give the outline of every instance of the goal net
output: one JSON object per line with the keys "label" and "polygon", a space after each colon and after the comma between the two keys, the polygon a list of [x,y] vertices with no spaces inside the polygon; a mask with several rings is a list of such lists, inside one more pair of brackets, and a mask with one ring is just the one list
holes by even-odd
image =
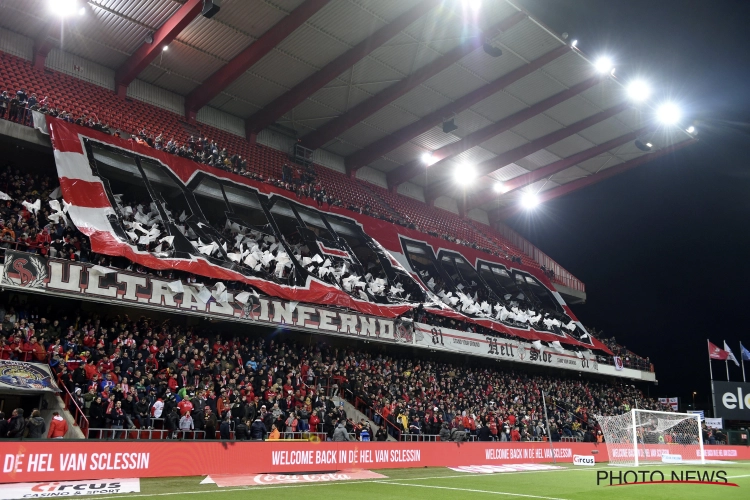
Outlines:
{"label": "goal net", "polygon": [[706,463],[703,451],[702,435],[699,414],[676,413],[634,409],[624,414],[613,416],[595,416],[601,427],[608,453],[610,464],[635,467],[644,464],[660,463],[667,461],[674,463]]}

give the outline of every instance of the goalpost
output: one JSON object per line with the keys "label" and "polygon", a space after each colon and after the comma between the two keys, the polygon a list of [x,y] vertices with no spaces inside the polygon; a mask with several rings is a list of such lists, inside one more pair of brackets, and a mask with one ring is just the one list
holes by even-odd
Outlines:
{"label": "goalpost", "polygon": [[595,416],[600,424],[609,456],[609,464],[635,467],[645,464],[662,463],[662,455],[666,450],[672,463],[706,463],[704,453],[700,418],[698,414],[679,413],[634,409],[621,415],[609,416]]}

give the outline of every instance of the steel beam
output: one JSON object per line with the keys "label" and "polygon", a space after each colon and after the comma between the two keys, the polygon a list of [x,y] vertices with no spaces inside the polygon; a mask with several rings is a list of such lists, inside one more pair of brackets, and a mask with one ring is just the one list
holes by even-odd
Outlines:
{"label": "steel beam", "polygon": [[522,123],[583,92],[601,81],[600,77],[593,77],[586,80],[499,121],[469,134],[457,142],[449,144],[433,152],[431,157],[436,160],[430,167],[425,166],[419,158],[403,165],[389,172],[387,178],[389,186],[396,186],[411,179],[424,172],[426,168],[434,168],[436,169],[449,159],[466,151],[496,136],[501,134]]}
{"label": "steel beam", "polygon": [[268,53],[282,41],[322,8],[330,2],[330,0],[307,0],[268,30],[249,46],[209,77],[199,86],[187,95],[185,102],[185,112],[186,118],[193,120],[198,111]]}
{"label": "steel beam", "polygon": [[422,16],[440,4],[439,0],[424,0],[418,4],[344,53],[276,99],[247,119],[246,124],[246,133],[249,139],[266,127],[272,124],[289,111],[334,79],[406,28]]}
{"label": "steel beam", "polygon": [[33,53],[32,64],[35,69],[43,70],[45,66],[46,57],[55,45],[55,40],[54,38],[55,32],[62,29],[62,23],[60,17],[54,17],[46,23],[34,40],[33,47]]}
{"label": "steel beam", "polygon": [[509,180],[503,183],[503,190],[499,193],[494,191],[492,187],[484,190],[472,197],[468,204],[468,209],[473,209],[518,189],[529,185],[537,181],[553,175],[613,149],[633,141],[646,131],[646,127],[624,135],[557,161]]}
{"label": "steel beam", "polygon": [[356,170],[368,164],[443,122],[447,118],[464,110],[491,96],[563,55],[568,53],[571,49],[567,46],[560,46],[535,60],[461,97],[455,101],[429,114],[389,135],[375,141],[367,146],[345,158],[346,170]]}
{"label": "steel beam", "polygon": [[144,42],[115,72],[115,85],[117,94],[123,97],[126,95],[128,86],[162,51],[164,46],[172,42],[193,19],[201,13],[204,0],[187,0],[175,13],[153,33],[153,43],[149,44]]}
{"label": "steel beam", "polygon": [[[619,174],[660,157],[671,153],[697,142],[697,139],[689,139],[680,143],[641,156],[591,175],[546,191],[539,193],[538,198],[541,203],[589,186]],[[496,220],[504,220],[514,215],[523,209],[517,204],[500,210],[493,211],[493,218]]]}
{"label": "steel beam", "polygon": [[355,106],[346,112],[331,120],[301,139],[303,145],[311,149],[317,149],[363,120],[457,62],[464,57],[482,46],[487,34],[506,31],[528,17],[525,13],[517,12],[486,30],[466,40],[440,57],[420,68],[411,75]]}
{"label": "steel beam", "polygon": [[[478,177],[482,177],[549,146],[578,133],[596,124],[614,116],[627,109],[629,103],[625,102],[579,121],[573,124],[532,141],[480,164],[476,168]],[[451,179],[444,179],[426,188],[425,193],[427,199],[433,200],[450,192],[455,187]]]}

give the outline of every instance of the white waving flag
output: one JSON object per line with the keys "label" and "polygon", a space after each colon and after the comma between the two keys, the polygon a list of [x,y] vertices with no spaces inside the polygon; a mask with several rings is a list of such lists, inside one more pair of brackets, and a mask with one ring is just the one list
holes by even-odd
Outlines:
{"label": "white waving flag", "polygon": [[737,359],[727,344],[725,340],[724,342],[724,349],[728,354],[727,359],[730,360],[734,361],[737,366],[741,366],[740,365]]}

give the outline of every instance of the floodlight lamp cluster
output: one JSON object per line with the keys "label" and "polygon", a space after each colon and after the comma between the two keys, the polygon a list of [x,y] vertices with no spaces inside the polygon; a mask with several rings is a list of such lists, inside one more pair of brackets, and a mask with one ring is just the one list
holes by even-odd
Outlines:
{"label": "floodlight lamp cluster", "polygon": [[[673,101],[664,101],[653,108],[656,120],[664,126],[678,126],[683,117],[681,108]],[[646,80],[637,78],[630,81],[625,87],[627,97],[634,103],[642,104],[647,103],[652,96],[652,88]],[[474,183],[477,177],[477,173],[472,165],[462,164],[454,168],[453,175],[455,183],[464,189]],[[614,76],[616,69],[612,58],[606,55],[602,55],[592,62],[594,70],[601,75]],[[542,203],[538,194],[530,191],[525,191],[519,196],[520,205],[526,209],[533,209]],[[642,137],[635,140],[635,145],[640,151],[651,152],[655,146],[650,140]],[[438,161],[431,152],[425,152],[421,157],[421,161],[427,168]],[[508,192],[503,182],[495,182],[492,186],[493,191],[499,195]],[[477,10],[482,3],[479,1],[463,0],[465,5],[475,6]],[[692,136],[697,133],[696,128],[692,125],[683,130]],[[573,38],[569,43],[571,48],[577,49],[579,41]],[[568,33],[562,35],[563,40],[568,41]],[[451,122],[452,131],[456,126]],[[446,129],[444,123],[444,132],[449,133]]]}
{"label": "floodlight lamp cluster", "polygon": [[52,13],[62,18],[67,18],[76,15],[86,15],[86,10],[85,5],[77,0],[49,0],[48,3],[49,8]]}

